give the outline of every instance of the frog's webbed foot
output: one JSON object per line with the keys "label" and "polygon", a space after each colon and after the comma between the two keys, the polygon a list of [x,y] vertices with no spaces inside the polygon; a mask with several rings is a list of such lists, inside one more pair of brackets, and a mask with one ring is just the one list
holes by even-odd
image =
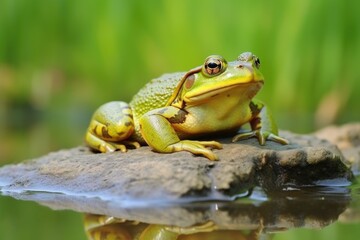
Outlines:
{"label": "frog's webbed foot", "polygon": [[182,140],[177,143],[170,145],[170,146],[174,152],[179,151],[187,151],[192,153],[196,155],[202,155],[207,158],[211,160],[218,160],[218,156],[211,151],[211,149],[206,148],[209,147],[213,149],[222,149],[222,145],[218,142],[214,141],[200,141],[186,140]]}
{"label": "frog's webbed foot", "polygon": [[254,137],[256,137],[258,140],[260,145],[265,145],[266,140],[270,140],[284,145],[290,144],[288,140],[268,131],[263,131],[259,129],[251,131],[240,133],[233,137],[232,142],[236,142],[240,140],[248,139]]}
{"label": "frog's webbed foot", "polygon": [[192,234],[203,232],[211,232],[215,230],[216,230],[216,226],[213,221],[209,221],[205,223],[200,225],[197,225],[189,227],[183,227],[169,226],[165,227],[166,230],[174,233],[187,235]]}

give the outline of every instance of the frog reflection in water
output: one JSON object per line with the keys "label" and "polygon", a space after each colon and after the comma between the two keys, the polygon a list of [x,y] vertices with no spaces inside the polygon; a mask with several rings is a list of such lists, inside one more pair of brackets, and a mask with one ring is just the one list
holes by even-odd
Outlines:
{"label": "frog reflection in water", "polygon": [[264,82],[263,76],[259,70],[260,66],[260,60],[250,52],[245,52],[240,55],[237,60],[228,63],[223,57],[216,55],[208,56],[203,65],[183,73],[166,74],[149,82],[135,95],[129,104],[120,101],[106,103],[96,110],[91,120],[85,139],[89,146],[101,152],[111,152],[117,150],[125,152],[128,147],[137,148],[146,143],[157,152],[166,153],[181,151],[187,151],[197,155],[201,155],[211,160],[218,160],[218,156],[208,148],[222,149],[222,145],[215,141],[202,141],[188,140],[213,134],[226,133],[232,133],[236,134],[242,125],[249,123],[252,131],[238,134],[233,137],[233,142],[251,137],[257,137],[260,145],[264,145],[267,140],[272,140],[282,144],[288,144],[287,140],[278,136],[278,131],[270,113],[263,103],[253,98],[261,88]]}
{"label": "frog reflection in water", "polygon": [[151,240],[155,239],[160,240],[180,240],[215,239],[230,240],[234,239],[245,240],[252,240],[259,239],[259,236],[262,231],[262,225],[260,224],[259,228],[247,231],[235,230],[217,230],[218,227],[212,222],[210,221],[203,224],[190,227],[181,227],[169,226],[154,224],[147,224],[134,221],[130,221],[102,215],[86,214],[84,219],[85,231],[89,240],[111,240],[115,239],[122,240]]}

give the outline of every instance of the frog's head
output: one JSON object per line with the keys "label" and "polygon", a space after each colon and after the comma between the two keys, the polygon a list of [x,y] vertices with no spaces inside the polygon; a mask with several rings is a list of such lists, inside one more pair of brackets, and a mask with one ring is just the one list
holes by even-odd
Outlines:
{"label": "frog's head", "polygon": [[222,56],[216,55],[212,55],[206,58],[203,65],[186,73],[181,82],[181,90],[179,87],[178,98],[187,103],[195,103],[205,101],[222,93],[230,91],[234,89],[239,89],[251,99],[260,89],[263,84],[264,79],[263,76],[259,70],[260,66],[260,60],[253,54],[249,52],[244,52],[234,62],[227,62]]}

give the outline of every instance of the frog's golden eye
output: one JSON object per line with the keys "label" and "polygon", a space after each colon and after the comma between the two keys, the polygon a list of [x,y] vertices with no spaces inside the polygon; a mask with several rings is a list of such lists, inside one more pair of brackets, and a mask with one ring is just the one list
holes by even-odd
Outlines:
{"label": "frog's golden eye", "polygon": [[226,69],[227,65],[227,63],[225,59],[220,56],[216,55],[214,55],[207,57],[203,66],[203,73],[208,76],[215,76],[221,74]]}

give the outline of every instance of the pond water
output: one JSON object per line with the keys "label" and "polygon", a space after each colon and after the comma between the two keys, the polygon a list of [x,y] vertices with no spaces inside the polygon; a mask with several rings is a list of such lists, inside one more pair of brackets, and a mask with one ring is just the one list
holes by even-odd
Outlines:
{"label": "pond water", "polygon": [[[357,239],[360,235],[360,186],[358,182],[360,178],[358,176],[353,186],[312,187],[308,187],[299,189],[289,188],[279,192],[274,192],[267,196],[259,189],[254,189],[250,196],[240,198],[235,201],[227,202],[208,202],[177,204],[150,204],[134,205],[129,202],[105,201],[95,198],[87,198],[40,192],[10,193],[3,192],[0,198],[0,239],[151,239],[289,239]],[[82,212],[83,209],[93,209],[89,212]]]}
{"label": "pond water", "polygon": [[[95,239],[170,239],[315,239],[358,239],[360,235],[360,178],[358,175],[351,186],[338,186],[334,181],[331,187],[324,187],[290,188],[266,195],[259,189],[254,189],[250,196],[243,197],[231,202],[208,202],[180,204],[148,204],[135,206],[130,203],[111,201],[105,201],[95,198],[86,198],[39,192],[11,193],[1,192],[0,197],[0,239],[18,240],[45,239],[76,239],[80,240]],[[67,147],[75,146],[82,142],[82,135],[86,127],[78,123],[87,121],[83,119],[69,119],[53,116],[59,120],[43,122],[38,122],[29,128],[25,128],[14,123],[1,129],[0,155],[1,165],[39,156],[48,152]]]}

